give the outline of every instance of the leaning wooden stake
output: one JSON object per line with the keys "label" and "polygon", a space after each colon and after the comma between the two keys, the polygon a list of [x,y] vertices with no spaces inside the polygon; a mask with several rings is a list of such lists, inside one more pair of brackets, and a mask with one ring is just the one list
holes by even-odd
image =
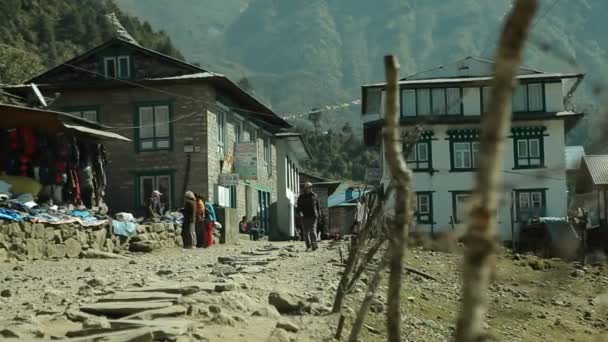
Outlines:
{"label": "leaning wooden stake", "polygon": [[512,11],[507,20],[501,38],[496,57],[495,72],[491,94],[490,108],[486,115],[482,116],[480,146],[479,170],[477,176],[474,200],[468,229],[467,246],[464,259],[462,304],[457,325],[456,342],[484,341],[483,323],[487,308],[487,291],[495,263],[494,251],[496,244],[495,219],[499,198],[504,140],[511,122],[511,102],[516,74],[521,61],[522,52],[531,22],[538,7],[538,0],[517,0]]}
{"label": "leaning wooden stake", "polygon": [[410,186],[412,174],[407,165],[402,154],[399,119],[399,94],[398,77],[399,65],[395,56],[389,55],[384,59],[387,84],[386,88],[385,119],[385,126],[383,134],[383,142],[385,155],[390,171],[395,193],[395,215],[390,237],[390,255],[389,268],[390,272],[387,299],[388,303],[387,310],[387,324],[388,342],[401,342],[400,324],[401,320],[400,305],[400,294],[403,266],[403,261],[407,240],[407,227],[411,222],[412,214],[410,208]]}
{"label": "leaning wooden stake", "polygon": [[382,274],[388,263],[390,253],[387,252],[383,256],[380,264],[378,268],[375,272],[370,282],[369,282],[365,296],[355,320],[348,339],[349,342],[355,342],[359,341],[359,336],[363,327],[365,319],[370,308],[378,287],[382,278]]}

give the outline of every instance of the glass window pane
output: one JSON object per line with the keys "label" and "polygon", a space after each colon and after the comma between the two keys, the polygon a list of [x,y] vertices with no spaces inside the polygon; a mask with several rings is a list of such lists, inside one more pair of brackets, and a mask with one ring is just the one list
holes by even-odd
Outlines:
{"label": "glass window pane", "polygon": [[404,116],[415,116],[416,114],[416,91],[413,89],[406,89],[402,91],[403,103],[403,110]]}
{"label": "glass window pane", "polygon": [[518,158],[526,158],[529,156],[528,153],[528,141],[526,140],[518,140],[517,143],[517,154]]}
{"label": "glass window pane", "polygon": [[431,111],[430,104],[430,90],[428,89],[418,89],[417,92],[417,114],[420,115],[430,115]]}
{"label": "glass window pane", "polygon": [[116,62],[115,58],[106,58],[105,60],[104,58],[105,70],[105,75],[108,77],[116,77]]}
{"label": "glass window pane", "polygon": [[430,212],[429,203],[429,196],[425,194],[418,196],[418,213],[421,214],[427,214]]}
{"label": "glass window pane", "polygon": [[456,168],[471,168],[471,158],[470,143],[466,142],[461,142],[459,143],[454,143],[454,159]]}
{"label": "glass window pane", "polygon": [[465,194],[459,194],[457,195],[456,196],[456,216],[458,221],[462,220],[466,217],[467,213],[467,207],[468,203],[467,203],[470,196],[471,195]]}
{"label": "glass window pane", "polygon": [[125,79],[130,77],[130,73],[129,56],[122,56],[118,58],[118,64],[119,78]]}
{"label": "glass window pane", "polygon": [[445,89],[441,88],[439,89],[432,89],[432,114],[435,115],[442,115],[446,114],[446,106]]}
{"label": "glass window pane", "polygon": [[153,107],[139,107],[139,126],[143,126],[139,128],[140,138],[150,138],[154,137],[154,111]]}
{"label": "glass window pane", "polygon": [[518,198],[519,196],[519,208],[522,209],[526,209],[530,208],[530,193],[526,192],[520,192]]}
{"label": "glass window pane", "polygon": [[483,106],[482,111],[486,113],[489,109],[490,102],[491,96],[491,87],[484,87],[482,88]]}
{"label": "glass window pane", "polygon": [[155,106],[155,137],[170,137],[169,110],[169,106]]}
{"label": "glass window pane", "polygon": [[140,147],[142,150],[153,149],[154,149],[154,141],[152,140],[147,140],[145,141],[141,141],[140,143]]}
{"label": "glass window pane", "polygon": [[90,121],[97,122],[97,111],[95,110],[88,110],[83,112],[82,113],[82,117]]}
{"label": "glass window pane", "polygon": [[531,203],[533,208],[540,208],[542,205],[542,194],[539,192],[532,192],[531,195]]}
{"label": "glass window pane", "polygon": [[473,168],[477,168],[479,163],[479,142],[473,142],[472,144],[471,142],[472,152],[472,166]]}
{"label": "glass window pane", "polygon": [[540,157],[540,143],[539,139],[531,139],[528,141],[529,147],[529,157],[533,158],[537,158]]}
{"label": "glass window pane", "polygon": [[542,111],[544,110],[543,105],[543,100],[542,91],[543,85],[541,84],[529,84],[528,87],[529,97],[528,95],[529,101],[529,110],[532,111]]}
{"label": "glass window pane", "polygon": [[411,147],[404,144],[403,150],[406,151],[409,149],[410,149],[409,153],[407,157],[407,161],[416,161],[417,159],[417,151],[416,146]]}
{"label": "glass window pane", "polygon": [[449,88],[445,91],[447,91],[447,114],[454,115],[461,114],[461,102],[462,100],[460,94],[460,89],[458,88]]}
{"label": "glass window pane", "polygon": [[513,112],[523,112],[527,111],[527,89],[526,85],[521,84],[517,86],[513,95],[512,108]]}
{"label": "glass window pane", "polygon": [[420,161],[428,161],[428,144],[426,143],[419,143],[418,145],[417,143],[418,159]]}
{"label": "glass window pane", "polygon": [[381,89],[377,88],[370,88],[365,91],[366,98],[365,96],[365,114],[380,114]]}
{"label": "glass window pane", "polygon": [[156,147],[160,149],[166,149],[170,147],[170,141],[167,139],[159,139],[161,140],[156,140]]}

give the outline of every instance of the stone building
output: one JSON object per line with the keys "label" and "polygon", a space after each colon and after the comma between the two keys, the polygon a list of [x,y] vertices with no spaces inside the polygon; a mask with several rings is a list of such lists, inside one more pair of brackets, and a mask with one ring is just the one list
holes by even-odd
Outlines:
{"label": "stone building", "polygon": [[[57,94],[53,107],[103,124],[133,140],[130,146],[109,142],[107,147],[111,161],[108,171],[108,185],[106,198],[111,211],[140,212],[152,189],[160,190],[168,207],[179,208],[186,190],[203,193],[218,206],[235,208],[239,217],[259,216],[270,233],[273,220],[272,206],[277,200],[277,181],[285,174],[277,172],[277,133],[285,132],[291,126],[258,100],[226,77],[162,54],[121,38],[113,38],[105,43],[35,77],[26,83],[36,83],[45,94]],[[220,185],[220,174],[234,173],[234,147],[237,142],[254,142],[257,150],[257,166],[250,180],[239,179],[238,184],[227,186]],[[12,91],[25,92],[28,88],[12,87]]]}

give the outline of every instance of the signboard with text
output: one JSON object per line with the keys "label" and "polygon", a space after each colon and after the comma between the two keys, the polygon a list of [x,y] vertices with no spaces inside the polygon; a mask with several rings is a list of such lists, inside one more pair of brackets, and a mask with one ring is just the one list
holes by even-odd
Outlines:
{"label": "signboard with text", "polygon": [[247,180],[258,180],[258,157],[257,144],[254,142],[248,142],[246,143],[236,143],[234,149],[234,164],[236,171],[239,175],[240,179]]}
{"label": "signboard with text", "polygon": [[220,174],[219,177],[219,184],[224,187],[237,186],[239,182],[240,178],[238,173],[232,173],[230,174]]}

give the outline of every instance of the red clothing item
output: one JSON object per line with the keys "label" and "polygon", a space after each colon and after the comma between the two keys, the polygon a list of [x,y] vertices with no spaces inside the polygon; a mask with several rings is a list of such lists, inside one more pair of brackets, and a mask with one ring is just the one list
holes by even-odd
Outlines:
{"label": "red clothing item", "polygon": [[206,240],[206,247],[209,247],[213,245],[214,243],[213,238],[214,222],[209,222],[207,223]]}

